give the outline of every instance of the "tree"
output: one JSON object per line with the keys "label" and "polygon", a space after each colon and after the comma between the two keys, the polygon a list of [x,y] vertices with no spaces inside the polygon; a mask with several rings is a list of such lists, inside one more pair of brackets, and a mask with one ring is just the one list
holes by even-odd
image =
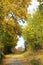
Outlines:
{"label": "tree", "polygon": [[[30,0],[16,0],[15,1],[13,0],[11,1],[11,0],[2,0],[0,1],[0,20],[1,20],[3,26],[4,25],[4,28],[6,25],[8,25],[15,28],[17,32],[21,33],[21,30],[18,29],[21,29],[20,26],[17,24],[17,18],[16,18],[18,16],[20,19],[25,19],[26,16],[27,16],[27,7],[29,5]],[[10,19],[8,15],[10,14],[11,16],[13,12],[13,15],[15,15],[14,17],[12,16],[13,19],[11,20],[11,18]],[[17,28],[16,25],[17,25]],[[4,20],[2,21],[2,20]],[[5,19],[6,19],[6,20]],[[3,22],[4,21],[4,22]],[[19,32],[20,31],[20,32]]]}
{"label": "tree", "polygon": [[1,0],[0,4],[3,8],[3,12],[4,16],[6,15],[11,11],[16,15],[23,19],[24,18],[26,17],[27,13],[27,8],[29,4],[30,0],[14,0],[16,1],[12,0],[13,1],[9,0]]}
{"label": "tree", "polygon": [[[43,7],[40,3],[38,10],[37,11],[33,16],[33,18],[30,18],[28,21],[28,25],[27,26],[23,31],[23,35],[25,39],[26,39],[28,44],[27,43],[27,48],[31,49],[32,51],[32,49],[37,50],[43,48]],[[40,10],[40,8],[41,8],[41,9]]]}
{"label": "tree", "polygon": [[[30,0],[0,0],[0,27],[1,25],[0,34],[1,34],[0,41],[1,39],[0,43],[1,41],[4,45],[4,49],[6,49],[7,48],[8,49],[7,47],[11,46],[10,47],[10,51],[11,49],[11,48],[13,45],[14,47],[17,41],[17,35],[21,35],[22,31],[22,30],[19,24],[17,23],[18,19],[22,19],[20,20],[24,21],[22,20],[27,18],[27,8],[29,4]],[[2,31],[2,32],[1,33],[1,31]]]}

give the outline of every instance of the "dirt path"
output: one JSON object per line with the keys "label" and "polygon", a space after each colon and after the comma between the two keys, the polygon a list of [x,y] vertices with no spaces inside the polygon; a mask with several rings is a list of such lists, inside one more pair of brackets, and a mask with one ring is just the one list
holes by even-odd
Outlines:
{"label": "dirt path", "polygon": [[35,54],[31,53],[33,54],[30,53],[26,55],[28,56],[26,57],[25,58],[22,54],[18,55],[13,54],[11,55],[6,55],[4,60],[3,58],[3,62],[2,65],[31,65],[30,62],[30,60],[34,59],[39,60],[43,63],[43,54],[39,53],[37,54],[33,53]]}
{"label": "dirt path", "polygon": [[7,55],[5,59],[3,60],[3,64],[1,65],[28,65],[29,64],[22,55]]}

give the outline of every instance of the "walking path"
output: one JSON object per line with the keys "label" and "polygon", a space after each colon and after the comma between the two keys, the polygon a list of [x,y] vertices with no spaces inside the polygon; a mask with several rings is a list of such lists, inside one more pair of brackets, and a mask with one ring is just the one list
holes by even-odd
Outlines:
{"label": "walking path", "polygon": [[34,59],[38,60],[43,63],[43,53],[30,53],[27,55],[26,53],[27,57],[25,55],[25,57],[21,54],[15,54],[17,55],[13,54],[7,55],[6,54],[5,59],[3,59],[3,61],[2,65],[31,65],[30,62],[33,58]]}
{"label": "walking path", "polygon": [[7,55],[5,59],[3,61],[3,65],[28,65],[28,61],[26,61],[26,59],[21,55]]}

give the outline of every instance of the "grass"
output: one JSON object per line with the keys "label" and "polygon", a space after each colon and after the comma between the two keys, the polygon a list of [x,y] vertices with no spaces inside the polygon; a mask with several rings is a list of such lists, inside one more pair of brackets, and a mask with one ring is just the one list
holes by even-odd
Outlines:
{"label": "grass", "polygon": [[37,60],[33,59],[30,61],[31,65],[41,65],[41,63]]}

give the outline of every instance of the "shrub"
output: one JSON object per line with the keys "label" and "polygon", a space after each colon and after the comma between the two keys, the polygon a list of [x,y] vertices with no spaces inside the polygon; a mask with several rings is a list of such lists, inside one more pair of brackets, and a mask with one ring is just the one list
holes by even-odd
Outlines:
{"label": "shrub", "polygon": [[30,61],[31,65],[42,65],[42,63],[37,60],[33,59]]}
{"label": "shrub", "polygon": [[0,65],[4,57],[3,48],[4,50],[4,46],[1,42],[0,45]]}
{"label": "shrub", "polygon": [[[3,43],[4,49],[3,47],[5,55],[7,53],[11,53],[11,48],[16,45],[16,40],[17,42],[16,35],[14,35],[14,36],[9,34],[7,30],[5,32],[3,26],[1,23],[0,28],[0,44],[2,45]],[[14,31],[14,33],[15,33],[15,32]]]}
{"label": "shrub", "polygon": [[[2,41],[4,45],[4,53],[6,54],[7,53],[11,53],[11,48],[16,45],[16,37],[14,40],[12,36],[7,33],[9,32],[5,32],[5,36],[4,34],[3,39]],[[14,41],[15,41],[15,42],[14,43]]]}

